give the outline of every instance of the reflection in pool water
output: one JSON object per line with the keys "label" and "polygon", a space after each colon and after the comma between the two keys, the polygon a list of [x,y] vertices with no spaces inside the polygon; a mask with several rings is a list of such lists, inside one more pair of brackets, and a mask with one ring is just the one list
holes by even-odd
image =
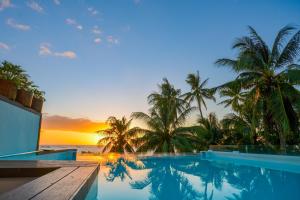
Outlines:
{"label": "reflection in pool water", "polygon": [[114,159],[108,158],[108,162],[102,162],[98,179],[98,194],[97,198],[103,200],[139,199],[164,200],[170,199],[181,200],[199,199],[208,200],[219,200],[221,199],[234,200],[287,199],[297,199],[300,195],[300,174],[286,172],[246,166],[241,166],[223,162],[212,162],[204,160],[203,161],[199,155],[195,156],[179,156],[136,158],[132,156],[128,157],[121,157],[115,156]]}

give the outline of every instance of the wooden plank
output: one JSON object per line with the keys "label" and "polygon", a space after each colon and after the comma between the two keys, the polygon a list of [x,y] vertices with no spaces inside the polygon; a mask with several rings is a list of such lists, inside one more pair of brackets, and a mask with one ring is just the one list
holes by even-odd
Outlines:
{"label": "wooden plank", "polygon": [[88,179],[84,181],[84,182],[80,188],[75,192],[71,198],[73,200],[80,200],[85,199],[86,196],[92,186],[92,185],[94,182],[95,181],[99,181],[97,180],[99,179],[95,180],[97,177],[99,170],[100,167],[98,166],[96,170],[94,170],[94,171]]}
{"label": "wooden plank", "polygon": [[0,200],[24,200],[33,198],[35,196],[56,183],[73,172],[74,171],[76,171],[77,167],[63,167],[49,173],[32,181],[4,194],[0,196]]}
{"label": "wooden plank", "polygon": [[67,176],[62,179],[55,184],[49,187],[45,190],[33,198],[31,199],[36,200],[67,200],[71,199],[74,195],[84,184],[91,176],[96,169],[97,171],[98,167],[96,166],[92,167],[80,167],[78,168]]}

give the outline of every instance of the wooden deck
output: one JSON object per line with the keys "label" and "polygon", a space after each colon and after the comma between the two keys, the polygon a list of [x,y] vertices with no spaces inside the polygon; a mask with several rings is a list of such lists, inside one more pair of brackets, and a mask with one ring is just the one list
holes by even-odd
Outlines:
{"label": "wooden deck", "polygon": [[37,161],[0,161],[0,177],[7,177],[11,174],[19,174],[18,176],[25,174],[28,176],[34,176],[37,174],[45,174],[31,181],[1,195],[0,196],[0,200],[24,200],[28,199],[41,200],[60,200],[79,199],[83,199],[96,176],[97,176],[99,169],[98,163],[91,162],[69,161],[44,161],[41,160]]}

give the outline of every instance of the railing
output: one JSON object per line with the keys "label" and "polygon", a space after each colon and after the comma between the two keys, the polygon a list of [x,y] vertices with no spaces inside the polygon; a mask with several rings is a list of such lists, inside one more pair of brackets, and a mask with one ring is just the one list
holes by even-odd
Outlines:
{"label": "railing", "polygon": [[210,145],[209,148],[210,150],[217,151],[225,151],[223,152],[237,151],[243,153],[248,153],[267,154],[286,155],[295,155],[300,156],[300,145],[287,145],[285,149],[286,150],[282,150],[281,151],[280,146],[272,145],[267,146],[265,145]]}

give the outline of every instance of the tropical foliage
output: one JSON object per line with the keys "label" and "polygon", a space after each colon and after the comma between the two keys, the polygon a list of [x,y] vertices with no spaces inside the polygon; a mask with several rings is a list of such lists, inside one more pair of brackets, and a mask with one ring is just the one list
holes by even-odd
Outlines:
{"label": "tropical foliage", "polygon": [[137,137],[138,132],[139,128],[130,128],[131,123],[132,119],[128,120],[124,117],[121,118],[123,119],[118,119],[115,117],[109,117],[106,122],[109,126],[109,128],[103,131],[98,131],[98,133],[101,133],[104,137],[98,141],[98,145],[103,146],[103,148],[102,152],[114,152],[123,153],[127,152],[131,153],[135,151],[134,146],[134,142]]}
{"label": "tropical foliage", "polygon": [[[230,97],[230,101],[225,101],[227,104],[232,106],[233,110],[237,112],[240,117],[247,118],[244,111],[250,111],[252,108],[252,115],[250,119],[252,138],[256,140],[256,132],[257,128],[261,130],[260,133],[268,142],[275,144],[280,143],[281,148],[284,149],[286,144],[292,144],[299,143],[299,124],[300,92],[296,88],[300,83],[300,66],[296,62],[300,52],[300,31],[296,32],[286,44],[287,37],[296,29],[290,26],[286,26],[279,31],[271,48],[252,27],[249,27],[249,36],[245,36],[237,39],[232,47],[238,51],[238,55],[236,59],[223,58],[216,61],[218,65],[229,67],[237,73],[236,79],[218,87],[222,94]],[[257,142],[253,139],[253,143]]]}
{"label": "tropical foliage", "polygon": [[3,61],[0,66],[0,79],[12,81],[17,87],[19,89],[24,89],[24,90],[33,92],[34,96],[39,99],[43,99],[45,102],[45,92],[40,90],[38,86],[34,84],[30,77],[23,68],[19,65],[14,64],[8,61]]}
{"label": "tropical foliage", "polygon": [[171,85],[167,79],[164,79],[162,84],[159,87],[159,92],[156,92],[149,95],[148,101],[151,106],[148,114],[141,112],[136,112],[132,114],[132,117],[143,120],[146,124],[149,129],[141,129],[142,137],[138,138],[137,143],[138,146],[137,151],[140,152],[146,151],[163,152],[183,152],[192,151],[193,149],[191,144],[196,138],[192,132],[194,131],[194,127],[183,127],[187,117],[195,108],[190,106],[186,100],[182,98],[181,91],[182,90],[176,89]]}
{"label": "tropical foliage", "polygon": [[[207,88],[208,78],[202,82],[199,73],[188,74],[186,81],[191,90],[185,93],[175,87],[165,78],[157,91],[148,96],[148,101],[150,108],[148,113],[140,112],[134,112],[131,117],[141,120],[146,124],[146,128],[134,128],[134,132],[129,130],[129,125],[124,129],[119,130],[115,134],[116,128],[106,133],[111,139],[107,138],[102,140],[108,142],[104,150],[119,151],[126,149],[130,152],[145,152],[150,151],[158,153],[165,152],[189,152],[207,149],[209,145],[224,144],[275,146],[280,144],[280,149],[284,150],[287,145],[300,144],[300,93],[299,89],[300,83],[300,67],[299,63],[300,47],[300,31],[290,26],[285,26],[278,33],[270,48],[254,28],[249,27],[249,35],[236,39],[232,48],[238,52],[235,59],[224,58],[216,60],[216,64],[220,66],[227,66],[236,73],[236,78],[217,87]],[[207,109],[206,99],[215,101],[215,92],[218,92],[221,100],[218,104],[230,108],[232,112],[225,115],[220,121],[214,113],[208,113],[207,118],[203,112],[203,108]],[[187,118],[198,108],[201,117],[191,126],[187,124]],[[192,106],[194,101],[197,107]],[[130,134],[126,134],[128,130]]]}
{"label": "tropical foliage", "polygon": [[0,69],[0,78],[5,80],[9,80],[15,83],[18,88],[22,88],[30,85],[29,77],[26,73],[26,72],[21,66],[17,65],[14,64],[7,61],[3,61],[1,64]]}
{"label": "tropical foliage", "polygon": [[198,70],[196,74],[188,74],[186,81],[189,85],[191,89],[191,91],[187,92],[185,95],[187,100],[191,101],[189,102],[196,100],[197,104],[200,114],[201,119],[205,118],[203,117],[202,106],[206,109],[207,109],[206,102],[205,104],[205,99],[215,100],[215,98],[211,89],[204,87],[207,85],[208,79],[207,79],[202,82],[201,81],[199,73],[199,71]]}

